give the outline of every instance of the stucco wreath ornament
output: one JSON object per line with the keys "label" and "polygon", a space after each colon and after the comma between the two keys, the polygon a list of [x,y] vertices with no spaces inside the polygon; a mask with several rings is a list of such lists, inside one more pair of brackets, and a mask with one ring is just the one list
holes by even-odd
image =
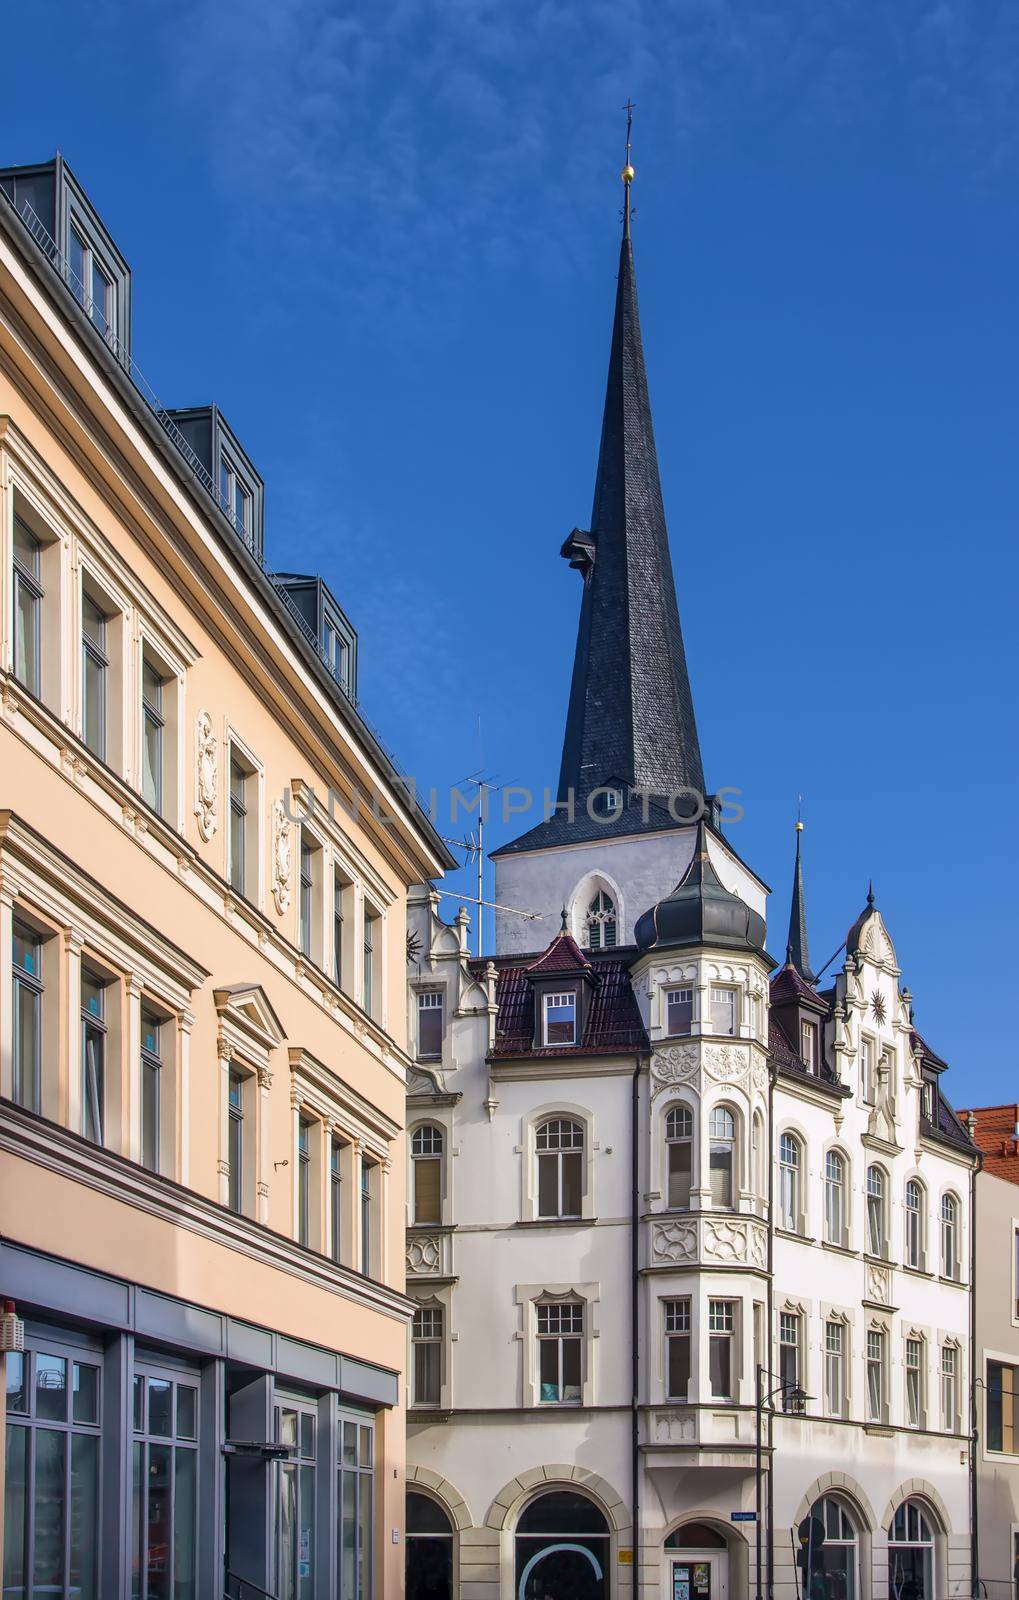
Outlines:
{"label": "stucco wreath ornament", "polygon": [[214,836],[218,825],[218,746],[213,731],[213,722],[209,711],[201,710],[196,717],[196,793],[197,803],[195,809],[200,835],[206,843]]}
{"label": "stucco wreath ornament", "polygon": [[292,857],[290,826],[281,799],[273,802],[272,815],[272,862],[273,874],[272,893],[277,910],[282,916],[289,907],[291,891]]}

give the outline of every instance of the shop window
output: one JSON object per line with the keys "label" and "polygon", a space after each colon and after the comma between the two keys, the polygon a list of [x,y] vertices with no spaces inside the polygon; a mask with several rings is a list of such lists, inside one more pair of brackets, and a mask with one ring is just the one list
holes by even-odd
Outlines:
{"label": "shop window", "polygon": [[338,1538],[338,1594],[351,1600],[371,1600],[373,1573],[373,1427],[367,1422],[342,1416],[338,1424],[339,1455],[338,1468],[339,1523]]}
{"label": "shop window", "polygon": [[137,1364],[133,1384],[132,1499],[131,1526],[131,1600],[154,1600],[195,1594],[199,1469],[198,1447],[199,1391],[197,1374],[184,1376],[178,1371]]}

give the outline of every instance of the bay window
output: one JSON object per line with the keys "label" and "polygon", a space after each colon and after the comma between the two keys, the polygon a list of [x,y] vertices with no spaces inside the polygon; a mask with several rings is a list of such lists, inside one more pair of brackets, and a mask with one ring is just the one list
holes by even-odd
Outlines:
{"label": "bay window", "polygon": [[442,1130],[433,1124],[415,1128],[411,1141],[412,1183],[412,1220],[414,1224],[439,1224],[441,1220],[442,1196],[442,1173],[444,1142]]}
{"label": "bay window", "polygon": [[734,1301],[711,1299],[709,1303],[708,1321],[709,1341],[709,1375],[711,1395],[716,1398],[733,1399],[735,1392],[734,1339],[735,1335],[736,1306]]}
{"label": "bay window", "polygon": [[443,1307],[430,1305],[418,1307],[414,1314],[412,1329],[412,1405],[437,1407],[441,1400],[443,1333]]}
{"label": "bay window", "polygon": [[666,1356],[665,1369],[667,1398],[671,1400],[687,1401],[689,1397],[691,1370],[691,1303],[689,1299],[677,1299],[664,1301]]}
{"label": "bay window", "polygon": [[737,993],[735,988],[724,986],[712,986],[711,991],[711,1010],[712,1032],[717,1035],[735,1036],[737,1030]]}
{"label": "bay window", "polygon": [[711,1199],[713,1205],[721,1207],[733,1206],[735,1151],[735,1117],[727,1107],[716,1107],[711,1113],[709,1123],[709,1158]]}
{"label": "bay window", "polygon": [[686,1209],[690,1207],[692,1180],[693,1137],[693,1117],[690,1109],[684,1105],[670,1109],[666,1121],[667,1180],[667,1206],[672,1209]]}
{"label": "bay window", "polygon": [[680,1036],[687,1035],[692,1031],[693,1015],[693,987],[678,987],[666,991],[666,1031],[669,1036]]}

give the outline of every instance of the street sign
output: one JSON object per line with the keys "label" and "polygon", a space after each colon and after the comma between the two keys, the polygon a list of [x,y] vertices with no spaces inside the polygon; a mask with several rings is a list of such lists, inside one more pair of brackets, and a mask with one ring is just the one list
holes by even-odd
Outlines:
{"label": "street sign", "polygon": [[733,1522],[756,1522],[758,1514],[754,1511],[732,1511],[729,1516]]}

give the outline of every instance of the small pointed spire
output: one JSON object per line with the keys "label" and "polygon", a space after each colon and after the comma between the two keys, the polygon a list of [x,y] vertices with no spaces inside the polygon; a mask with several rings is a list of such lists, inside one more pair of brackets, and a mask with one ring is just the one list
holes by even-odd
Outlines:
{"label": "small pointed spire", "polygon": [[814,974],[810,969],[801,849],[803,824],[799,810],[795,824],[796,848],[793,885],[786,956],[787,963],[793,966],[808,983],[814,982]]}
{"label": "small pointed spire", "polygon": [[564,904],[561,911],[561,932],[565,934],[568,930],[568,921],[567,910]]}
{"label": "small pointed spire", "polygon": [[873,908],[875,902],[875,898],[873,888],[873,882],[871,878],[868,887],[867,904],[869,908]]}
{"label": "small pointed spire", "polygon": [[627,128],[624,165],[621,173],[621,177],[624,187],[623,230],[624,238],[630,238],[631,209],[630,188],[635,174],[631,159],[632,128],[634,105],[629,98],[624,108],[627,113]]}

